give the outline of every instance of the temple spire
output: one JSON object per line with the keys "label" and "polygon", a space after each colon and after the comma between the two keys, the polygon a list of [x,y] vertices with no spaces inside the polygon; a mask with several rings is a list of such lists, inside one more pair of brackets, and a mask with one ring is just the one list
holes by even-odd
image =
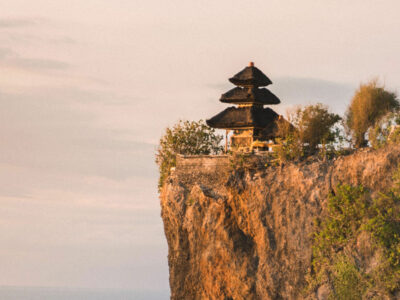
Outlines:
{"label": "temple spire", "polygon": [[261,87],[270,85],[272,82],[263,72],[254,66],[254,62],[250,62],[248,66],[228,80],[237,86],[248,87]]}

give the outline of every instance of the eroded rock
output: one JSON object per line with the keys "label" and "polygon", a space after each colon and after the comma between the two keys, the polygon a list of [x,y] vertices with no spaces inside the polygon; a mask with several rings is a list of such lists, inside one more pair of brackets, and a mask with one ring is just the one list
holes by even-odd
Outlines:
{"label": "eroded rock", "polygon": [[[311,268],[313,220],[323,214],[328,194],[334,191],[338,183],[361,184],[375,191],[383,190],[392,183],[392,174],[400,161],[400,146],[374,151],[360,151],[348,156],[341,157],[333,161],[314,161],[296,164],[288,164],[283,167],[265,167],[262,158],[252,157],[256,163],[251,167],[234,170],[233,162],[225,156],[220,159],[216,157],[199,159],[181,158],[178,162],[176,169],[163,188],[160,196],[164,226],[169,248],[169,257],[171,299],[305,299],[327,299],[330,286],[321,286],[312,295],[304,295],[305,277]],[[358,258],[363,265],[373,264],[378,254],[366,247],[369,242],[368,237],[364,236],[357,241],[360,246]]]}

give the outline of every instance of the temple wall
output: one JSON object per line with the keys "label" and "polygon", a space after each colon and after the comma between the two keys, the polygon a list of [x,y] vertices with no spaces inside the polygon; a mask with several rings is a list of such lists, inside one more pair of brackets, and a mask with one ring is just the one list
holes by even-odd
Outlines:
{"label": "temple wall", "polygon": [[228,166],[229,162],[228,155],[177,155],[176,168],[180,170],[195,170],[200,168],[204,172],[214,172],[218,170],[218,168]]}
{"label": "temple wall", "polygon": [[178,155],[176,163],[176,170],[180,172],[193,172],[210,173],[208,174],[217,173],[226,170],[232,165],[236,165],[240,163],[257,168],[265,166],[271,153],[259,151],[261,152],[249,154],[251,153],[232,155]]}

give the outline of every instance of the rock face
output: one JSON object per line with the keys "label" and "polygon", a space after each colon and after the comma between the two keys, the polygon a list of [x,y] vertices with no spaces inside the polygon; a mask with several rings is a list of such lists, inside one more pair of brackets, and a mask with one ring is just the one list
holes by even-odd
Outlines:
{"label": "rock face", "polygon": [[[361,184],[375,191],[382,190],[391,184],[392,174],[400,161],[400,146],[378,150],[364,150],[330,161],[311,161],[275,167],[266,167],[263,156],[234,159],[226,156],[214,157],[179,157],[176,169],[163,188],[160,196],[164,226],[169,248],[169,257],[171,299],[304,299],[305,276],[311,269],[311,237],[314,219],[323,213],[328,194],[341,182],[356,185]],[[325,299],[329,291],[323,286],[308,298]]]}

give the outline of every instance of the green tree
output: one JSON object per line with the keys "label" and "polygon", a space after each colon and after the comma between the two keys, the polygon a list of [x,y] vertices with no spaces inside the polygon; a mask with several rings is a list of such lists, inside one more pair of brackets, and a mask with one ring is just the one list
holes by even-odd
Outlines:
{"label": "green tree", "polygon": [[346,113],[345,124],[352,137],[354,146],[357,147],[363,147],[367,145],[367,141],[365,136],[369,128],[375,125],[378,120],[389,112],[397,110],[399,106],[396,93],[387,91],[384,86],[379,84],[376,79],[365,84],[361,84],[353,97]]}
{"label": "green tree", "polygon": [[277,139],[278,145],[275,150],[278,157],[281,161],[298,159],[307,154],[313,154],[319,149],[319,145],[323,146],[331,142],[335,141],[337,134],[333,126],[341,119],[339,115],[329,112],[328,107],[320,103],[314,105],[310,105],[303,107],[299,107],[287,113],[287,118],[289,122],[285,122],[277,121],[277,129],[278,127],[277,135],[281,138]]}
{"label": "green tree", "polygon": [[295,113],[295,116],[292,122],[298,130],[299,139],[303,144],[307,144],[312,153],[313,152],[318,149],[318,145],[327,143],[335,140],[335,133],[333,130],[333,126],[341,119],[339,115],[332,113],[330,113],[328,107],[320,103],[306,106],[303,108],[298,108]]}
{"label": "green tree", "polygon": [[163,185],[165,180],[170,174],[171,168],[176,166],[176,158],[177,154],[189,155],[212,154],[217,154],[221,152],[223,148],[220,144],[224,136],[216,134],[214,129],[206,125],[203,120],[197,121],[183,121],[181,120],[170,128],[166,128],[164,135],[161,138],[156,153],[156,162],[159,167],[160,172],[159,183],[159,190]]}

